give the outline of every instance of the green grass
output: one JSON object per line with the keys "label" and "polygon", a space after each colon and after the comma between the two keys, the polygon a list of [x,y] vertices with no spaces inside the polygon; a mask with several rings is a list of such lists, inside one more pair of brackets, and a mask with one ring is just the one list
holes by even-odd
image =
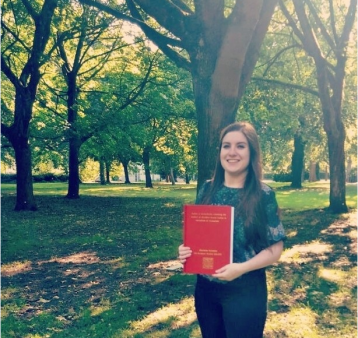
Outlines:
{"label": "green grass", "polygon": [[[37,338],[88,337],[95,338],[200,337],[193,306],[193,292],[195,277],[166,269],[176,263],[177,247],[181,242],[181,215],[183,203],[193,203],[197,187],[193,185],[178,185],[158,184],[152,189],[146,189],[142,184],[101,186],[97,184],[81,184],[81,198],[77,200],[66,200],[67,185],[60,183],[36,183],[34,189],[39,210],[35,212],[15,212],[15,185],[2,184],[2,337]],[[282,212],[282,218],[288,236],[280,262],[268,270],[269,300],[269,313],[265,331],[265,338],[288,337],[292,338],[309,337],[356,337],[357,328],[356,321],[356,236],[356,185],[347,185],[347,204],[352,209],[348,214],[334,215],[327,212],[329,189],[327,182],[305,184],[302,190],[291,190],[287,184],[269,183],[274,187]]]}

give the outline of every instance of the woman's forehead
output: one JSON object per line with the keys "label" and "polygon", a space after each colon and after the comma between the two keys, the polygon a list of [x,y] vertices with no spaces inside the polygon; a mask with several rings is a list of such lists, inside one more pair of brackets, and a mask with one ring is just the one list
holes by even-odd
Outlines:
{"label": "woman's forehead", "polygon": [[223,137],[222,142],[233,142],[237,143],[239,142],[243,142],[247,143],[247,139],[245,135],[240,131],[233,131],[229,132]]}

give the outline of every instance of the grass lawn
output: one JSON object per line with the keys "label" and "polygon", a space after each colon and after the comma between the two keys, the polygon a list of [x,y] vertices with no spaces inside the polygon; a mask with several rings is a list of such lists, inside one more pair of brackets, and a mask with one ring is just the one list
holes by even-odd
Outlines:
{"label": "grass lawn", "polygon": [[[177,248],[181,241],[181,215],[183,203],[193,203],[197,187],[193,185],[176,185],[158,184],[152,189],[147,189],[141,184],[81,185],[81,198],[77,200],[66,200],[67,185],[60,183],[36,183],[34,189],[39,210],[35,212],[15,212],[15,185],[2,183],[2,291],[1,295],[2,337],[33,338],[123,338],[200,337],[192,299],[195,277],[169,268],[177,265]],[[305,185],[303,190],[291,190],[287,184],[272,183],[282,211],[282,219],[288,236],[281,261],[267,270],[269,291],[269,312],[264,338],[301,338],[305,337],[316,338],[356,337],[357,333],[357,256],[357,185],[347,185],[347,203],[352,211],[341,215],[334,215],[327,212],[329,193],[329,183],[320,182]]]}

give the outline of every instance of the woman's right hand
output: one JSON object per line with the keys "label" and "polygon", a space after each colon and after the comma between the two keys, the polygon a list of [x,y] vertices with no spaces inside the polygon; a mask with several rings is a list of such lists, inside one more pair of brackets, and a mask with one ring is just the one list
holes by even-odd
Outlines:
{"label": "woman's right hand", "polygon": [[178,249],[178,254],[179,252],[178,258],[179,260],[182,264],[185,263],[187,258],[191,256],[192,252],[193,251],[189,248],[191,247],[185,247],[184,244],[181,244]]}

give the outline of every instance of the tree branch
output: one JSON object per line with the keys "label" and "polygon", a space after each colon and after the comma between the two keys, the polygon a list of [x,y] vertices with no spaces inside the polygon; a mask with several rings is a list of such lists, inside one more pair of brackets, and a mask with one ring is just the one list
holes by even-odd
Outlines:
{"label": "tree branch", "polygon": [[[315,22],[318,26],[320,30],[322,35],[325,39],[332,50],[336,53],[336,48],[334,40],[332,39],[322,21],[318,15],[316,10],[314,6],[310,0],[306,0],[306,2],[310,10],[310,12],[313,16],[315,20]],[[333,13],[330,13],[330,15],[333,15]]]}
{"label": "tree branch", "polygon": [[345,22],[340,39],[339,44],[338,44],[340,49],[346,47],[346,45],[349,40],[349,36],[352,30],[355,21],[355,17],[357,9],[356,0],[351,0],[350,3],[345,20]]}
{"label": "tree branch", "polygon": [[182,40],[184,36],[186,31],[185,22],[184,18],[185,18],[183,11],[179,7],[175,5],[170,1],[166,0],[161,0],[159,5],[151,0],[126,0],[127,5],[131,12],[132,16],[138,19],[140,14],[135,6],[135,2],[143,9],[145,13],[152,17],[163,27]]}
{"label": "tree branch", "polygon": [[38,21],[39,17],[39,15],[34,9],[32,6],[30,1],[28,0],[21,0],[27,11],[34,20],[35,22]]}
{"label": "tree branch", "polygon": [[19,80],[7,64],[4,58],[4,56],[5,55],[1,54],[1,70],[6,76],[9,80],[14,86],[16,88],[20,88],[20,82]]}
{"label": "tree branch", "polygon": [[[262,6],[260,13],[258,24],[256,25],[255,30],[246,54],[242,73],[240,78],[239,97],[243,95],[246,85],[251,78],[252,74],[254,70],[254,66],[258,59],[261,46],[263,40],[265,36],[275,8],[277,4],[277,0],[264,0]],[[251,71],[246,71],[247,69],[251,69]]]}
{"label": "tree branch", "polygon": [[273,79],[269,79],[260,77],[252,77],[252,79],[253,81],[270,83],[273,84],[281,86],[285,88],[288,88],[297,89],[303,92],[305,92],[313,95],[317,97],[319,97],[319,95],[318,91],[314,90],[311,88],[300,85],[299,84],[289,83],[282,81]]}
{"label": "tree branch", "polygon": [[294,5],[296,12],[303,34],[304,39],[303,44],[307,52],[316,60],[323,60],[324,58],[323,56],[317,40],[313,31],[310,24],[305,11],[304,4],[301,0],[293,0]]}
{"label": "tree branch", "polygon": [[273,64],[274,66],[274,64],[279,57],[288,50],[298,47],[303,47],[297,43],[295,43],[295,44],[288,46],[277,52],[277,54],[272,57],[267,63],[268,65],[266,69],[264,70],[263,74],[264,78]]}
{"label": "tree branch", "polygon": [[334,8],[333,1],[331,0],[329,0],[330,16],[330,23],[333,34],[333,35],[336,45],[338,44],[338,37],[335,25],[335,21]]}
{"label": "tree branch", "polygon": [[182,42],[179,40],[170,38],[165,36],[161,34],[151,27],[146,24],[142,19],[139,13],[139,18],[134,17],[123,14],[123,13],[108,6],[93,0],[79,0],[80,2],[97,8],[119,19],[122,19],[132,23],[138,25],[149,39],[161,49],[165,55],[166,55],[175,62],[178,67],[188,70],[190,70],[191,66],[190,62],[169,46],[183,48]]}
{"label": "tree branch", "polygon": [[[3,21],[1,21],[1,25],[3,29],[7,31],[15,40],[17,42],[29,53],[30,53],[30,50],[22,40],[20,40],[19,36],[14,33]],[[3,50],[2,52],[4,52]]]}
{"label": "tree branch", "polygon": [[172,0],[173,4],[177,6],[181,11],[186,13],[189,14],[193,15],[194,13],[183,1],[179,0]]}
{"label": "tree branch", "polygon": [[279,3],[281,10],[288,21],[296,36],[297,36],[302,43],[303,45],[304,43],[304,37],[302,33],[299,29],[294,20],[293,19],[292,15],[289,12],[283,1],[284,0],[279,0]]}

